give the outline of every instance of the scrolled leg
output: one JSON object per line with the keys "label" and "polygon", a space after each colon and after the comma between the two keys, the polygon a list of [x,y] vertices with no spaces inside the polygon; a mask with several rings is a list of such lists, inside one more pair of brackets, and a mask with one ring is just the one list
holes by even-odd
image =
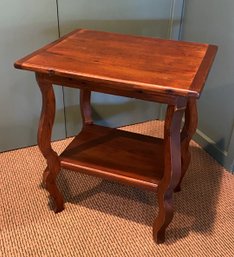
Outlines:
{"label": "scrolled leg", "polygon": [[53,88],[52,84],[46,80],[41,75],[37,74],[36,77],[38,84],[42,94],[42,109],[41,114],[38,131],[38,145],[41,152],[47,161],[47,167],[43,175],[43,183],[53,199],[55,203],[55,212],[61,212],[64,208],[64,204],[63,197],[59,191],[56,184],[56,177],[60,170],[60,161],[58,156],[56,152],[52,150],[51,143],[51,137],[55,114],[55,100]]}
{"label": "scrolled leg", "polygon": [[81,89],[80,92],[80,108],[82,117],[83,125],[83,126],[88,125],[93,123],[92,118],[92,111],[90,101],[91,95],[91,91],[90,91],[86,89]]}
{"label": "scrolled leg", "polygon": [[161,182],[158,187],[158,196],[159,212],[154,223],[153,229],[153,233],[154,239],[157,243],[163,243],[165,240],[165,232],[167,227],[172,220],[173,216],[173,192],[180,179],[181,173],[181,169],[180,134],[180,129],[182,118],[185,108],[186,103],[184,99],[181,104],[175,105],[169,105],[167,109],[164,131],[164,174]]}
{"label": "scrolled leg", "polygon": [[153,233],[154,239],[158,244],[163,243],[164,243],[165,239],[165,233],[166,229],[172,220],[173,218],[173,207],[172,196],[172,192],[165,192],[162,189],[158,191],[158,196],[159,212],[154,224],[153,229]]}
{"label": "scrolled leg", "polygon": [[49,174],[49,170],[48,166],[47,166],[43,173],[42,184],[42,185],[46,190],[46,184],[47,178]]}
{"label": "scrolled leg", "polygon": [[189,150],[189,144],[196,130],[198,122],[198,117],[196,103],[196,99],[189,99],[187,105],[185,113],[185,121],[181,134],[181,166],[182,164],[181,171],[181,177],[179,182],[175,189],[175,193],[181,191],[181,185],[183,178],[185,175],[190,163],[191,158],[191,154]]}

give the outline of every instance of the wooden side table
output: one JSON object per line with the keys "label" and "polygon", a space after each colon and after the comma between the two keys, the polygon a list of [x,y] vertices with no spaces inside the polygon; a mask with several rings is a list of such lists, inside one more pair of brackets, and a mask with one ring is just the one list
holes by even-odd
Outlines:
{"label": "wooden side table", "polygon": [[[165,239],[165,231],[173,217],[173,192],[180,190],[181,181],[189,165],[190,160],[189,143],[196,129],[197,121],[196,99],[199,98],[217,50],[216,46],[204,44],[175,41],[86,30],[79,29],[73,32],[16,62],[14,67],[35,72],[37,81],[42,93],[43,103],[38,133],[38,145],[47,162],[47,167],[43,176],[43,180],[56,205],[55,212],[61,212],[64,208],[64,200],[56,185],[56,177],[61,167],[87,173],[109,179],[155,191],[158,197],[159,211],[153,226],[153,235],[156,242],[161,244]],[[164,139],[160,139],[96,125],[92,121],[90,98],[92,91],[129,97],[167,104],[164,131]],[[80,103],[83,122],[82,130],[60,156],[51,148],[51,134],[55,113],[55,99],[52,84],[80,89]],[[185,123],[181,131],[181,121],[185,111]]]}

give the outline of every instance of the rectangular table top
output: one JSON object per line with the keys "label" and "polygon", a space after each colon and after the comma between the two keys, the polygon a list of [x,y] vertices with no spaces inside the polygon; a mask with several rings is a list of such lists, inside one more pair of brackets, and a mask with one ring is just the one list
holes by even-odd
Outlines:
{"label": "rectangular table top", "polygon": [[15,63],[16,68],[34,71],[34,72],[50,74],[64,77],[104,83],[106,82],[115,84],[119,87],[133,87],[138,90],[148,90],[157,92],[161,94],[167,94],[199,98],[217,50],[217,46],[206,44],[168,40],[162,39],[128,35],[79,29],[42,48],[20,60]]}

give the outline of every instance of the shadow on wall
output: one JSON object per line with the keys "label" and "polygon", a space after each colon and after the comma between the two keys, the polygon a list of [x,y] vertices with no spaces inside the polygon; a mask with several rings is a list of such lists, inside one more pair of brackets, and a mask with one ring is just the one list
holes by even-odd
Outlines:
{"label": "shadow on wall", "polygon": [[211,81],[205,86],[204,91],[201,97],[198,102],[199,114],[199,129],[214,141],[216,142],[216,147],[223,151],[227,150],[231,136],[232,131],[234,123],[234,104],[233,100],[234,92],[234,84],[222,85],[220,81],[220,85],[217,85],[217,82],[212,83],[214,78],[211,75]]}
{"label": "shadow on wall", "polygon": [[[21,148],[37,145],[37,134],[40,117],[40,107],[38,107],[37,114],[31,115],[31,120],[27,120],[27,125],[24,119],[17,122],[17,124],[8,124],[9,126],[4,125],[0,124],[0,135],[5,135],[0,137],[0,152],[15,150]],[[53,141],[65,138],[65,134],[64,129],[65,126],[64,121],[64,108],[59,108],[56,112],[55,121],[56,127],[54,124],[53,128],[52,141]],[[11,146],[14,142],[14,147]]]}
{"label": "shadow on wall", "polygon": [[[133,100],[128,100],[130,101],[120,103],[116,102],[103,104],[97,103],[92,104],[92,117],[95,124],[112,127],[117,127],[134,123],[142,122],[146,121],[150,119],[158,119],[158,105],[153,103],[136,102]],[[73,127],[75,135],[78,133],[82,126],[82,122],[80,112],[80,105],[75,105],[66,107],[66,113],[69,113],[69,125]]]}
{"label": "shadow on wall", "polygon": [[[170,30],[171,20],[169,19],[150,19],[144,20],[140,19],[138,20],[71,20],[63,22],[60,29],[61,35],[63,35],[69,32],[78,28],[83,28],[102,31],[121,33],[126,34],[150,36],[164,38],[169,38],[170,34]],[[181,21],[176,20],[172,22],[174,26],[179,26]]]}
{"label": "shadow on wall", "polygon": [[234,148],[234,129],[234,104],[233,100],[234,90],[234,85],[232,84],[223,85],[221,81],[216,81],[214,77],[212,72],[206,87],[205,88],[200,100],[198,101],[199,117],[199,125],[197,133],[195,136],[196,141],[209,153],[214,157],[217,161],[228,169],[233,169],[232,164],[233,160]]}

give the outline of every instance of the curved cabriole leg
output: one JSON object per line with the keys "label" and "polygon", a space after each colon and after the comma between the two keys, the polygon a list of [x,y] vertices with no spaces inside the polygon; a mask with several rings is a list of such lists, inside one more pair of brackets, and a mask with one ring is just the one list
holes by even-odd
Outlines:
{"label": "curved cabriole leg", "polygon": [[93,123],[92,118],[92,111],[90,101],[91,95],[91,91],[85,89],[81,89],[80,92],[80,107],[82,118],[83,124],[83,128],[85,125],[89,125]]}
{"label": "curved cabriole leg", "polygon": [[46,186],[47,177],[49,173],[49,171],[48,166],[47,166],[43,173],[42,184],[42,186],[46,189],[47,189]]}
{"label": "curved cabriole leg", "polygon": [[185,109],[186,104],[184,100],[183,103],[179,104],[176,106],[172,105],[168,105],[166,115],[164,129],[164,172],[163,177],[158,187],[158,196],[159,212],[157,217],[154,223],[153,229],[153,233],[154,239],[157,243],[163,243],[165,240],[165,231],[167,227],[172,220],[173,216],[173,192],[180,179],[181,173],[181,169],[180,134],[180,129],[183,113]]}
{"label": "curved cabriole leg", "polygon": [[60,161],[58,156],[56,152],[52,150],[51,143],[51,137],[55,114],[55,100],[53,88],[52,84],[44,79],[41,75],[37,74],[36,77],[38,84],[42,94],[42,109],[41,114],[38,131],[38,145],[41,152],[47,161],[47,167],[43,175],[43,183],[53,199],[55,203],[55,213],[62,211],[64,208],[64,202],[63,198],[56,185],[56,177],[60,170]]}
{"label": "curved cabriole leg", "polygon": [[181,177],[179,182],[176,188],[175,187],[175,192],[177,192],[181,191],[181,185],[183,178],[185,175],[190,163],[191,158],[191,154],[189,150],[189,144],[192,138],[192,137],[196,131],[197,126],[198,122],[198,117],[196,103],[196,99],[189,99],[187,105],[185,113],[185,121],[181,134]]}

